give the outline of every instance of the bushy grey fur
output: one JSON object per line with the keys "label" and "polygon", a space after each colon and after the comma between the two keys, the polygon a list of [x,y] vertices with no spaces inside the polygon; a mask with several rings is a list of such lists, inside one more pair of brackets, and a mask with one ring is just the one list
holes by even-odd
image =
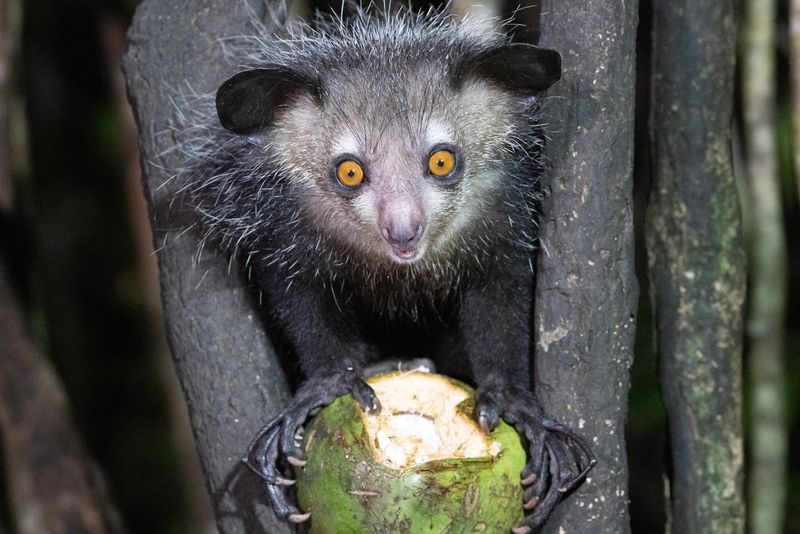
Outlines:
{"label": "bushy grey fur", "polygon": [[[288,177],[308,171],[286,165],[268,133],[254,138],[235,134],[221,127],[214,108],[213,95],[197,96],[180,104],[184,124],[179,133],[187,164],[179,171],[185,198],[197,216],[204,243],[210,241],[227,249],[248,269],[280,271],[288,289],[294,283],[336,284],[340,278],[358,281],[358,290],[372,296],[379,312],[414,311],[417,300],[449,291],[464,277],[479,274],[487,264],[505,264],[509,254],[529,254],[535,244],[536,181],[542,165],[534,99],[520,99],[507,109],[512,127],[501,140],[501,148],[475,154],[475,165],[499,165],[505,178],[497,198],[470,204],[484,207],[474,212],[471,225],[449,242],[412,265],[398,265],[350,246],[333,247],[330,237],[304,220],[304,196],[310,193]],[[291,26],[285,36],[273,37],[254,19],[252,35],[224,39],[224,45],[243,70],[278,64],[319,79],[341,103],[343,120],[366,100],[376,102],[358,114],[369,118],[376,128],[365,135],[377,135],[383,122],[403,113],[402,101],[415,91],[429,108],[416,113],[443,113],[448,104],[438,87],[454,67],[487,50],[509,41],[502,27],[490,22],[468,19],[456,23],[455,17],[436,11],[419,14],[404,10],[387,15],[362,8],[351,17],[319,17],[314,27],[303,24]],[[315,202],[342,202],[332,191],[329,198],[315,198]],[[471,194],[468,178],[458,192],[459,196]],[[351,101],[342,96],[349,90],[360,95]],[[355,85],[342,89],[342,81],[357,80]],[[418,135],[409,121],[407,136]],[[421,80],[421,72],[434,75]]]}
{"label": "bushy grey fur", "polygon": [[[583,480],[596,461],[581,437],[546,416],[530,385],[530,338],[536,220],[542,140],[537,120],[538,95],[561,76],[558,52],[510,43],[503,26],[470,19],[460,21],[439,11],[383,13],[359,8],[352,17],[320,17],[314,26],[294,25],[284,37],[273,37],[254,20],[252,35],[224,40],[243,72],[222,83],[217,99],[200,96],[179,105],[183,124],[178,133],[186,160],[177,173],[181,203],[194,217],[201,244],[220,246],[245,267],[254,286],[263,294],[270,332],[292,349],[305,376],[292,401],[260,430],[245,461],[262,479],[276,514],[296,523],[310,519],[291,502],[283,484],[286,465],[302,466],[303,451],[293,444],[295,434],[314,410],[350,392],[364,410],[379,410],[379,401],[361,373],[368,362],[381,358],[432,357],[441,371],[476,383],[475,418],[485,433],[492,430],[502,416],[530,440],[530,461],[523,472],[526,519],[516,532],[531,532],[541,527],[560,498]],[[336,169],[343,160],[360,165],[365,181],[348,185]],[[436,174],[437,154],[448,153],[456,163],[448,173]]]}

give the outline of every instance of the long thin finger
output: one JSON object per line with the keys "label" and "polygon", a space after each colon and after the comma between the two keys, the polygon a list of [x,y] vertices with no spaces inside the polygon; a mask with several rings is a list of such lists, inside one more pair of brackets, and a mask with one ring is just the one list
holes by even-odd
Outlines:
{"label": "long thin finger", "polygon": [[[525,524],[529,526],[534,530],[539,529],[550,514],[558,502],[562,494],[558,489],[557,484],[551,484],[541,499],[532,513],[526,517]],[[558,475],[558,467],[554,464],[557,462],[550,461],[550,474],[554,481]],[[547,443],[548,455],[553,459],[554,454],[549,444]]]}
{"label": "long thin finger", "polygon": [[282,486],[275,484],[265,483],[264,485],[267,494],[274,510],[279,517],[287,519],[294,514],[301,515],[301,512],[294,506],[289,503],[286,497],[286,495]]}
{"label": "long thin finger", "polygon": [[551,455],[551,470],[554,474],[553,484],[558,487],[559,491],[563,493],[567,491],[574,478],[576,473],[573,468],[574,458],[572,453],[565,443],[559,440],[557,435],[551,434],[548,438],[547,442],[549,454]]}
{"label": "long thin finger", "polygon": [[279,424],[280,418],[283,414],[280,414],[261,427],[256,435],[251,441],[244,456],[240,460],[253,470],[257,471],[255,467],[257,463],[256,457],[263,453],[264,449],[265,437],[268,433],[274,429],[274,425]]}
{"label": "long thin finger", "polygon": [[[550,483],[549,469],[550,459],[546,454],[545,457],[540,466],[540,470],[535,481],[523,492],[523,501],[528,504],[532,499],[537,498],[540,500],[547,490]],[[538,507],[538,502],[536,504]]]}
{"label": "long thin finger", "polygon": [[597,460],[588,445],[576,434],[564,426],[552,420],[543,420],[544,426],[554,434],[560,442],[564,443],[570,452],[578,471],[571,479],[561,484],[562,492],[568,492],[575,488],[587,475],[590,470],[596,465]]}
{"label": "long thin finger", "polygon": [[273,473],[269,467],[270,463],[274,463],[277,458],[277,438],[280,428],[280,426],[271,429],[270,433],[263,433],[256,445],[255,450],[250,450],[243,461],[249,468],[261,478],[269,481],[278,476],[277,469]]}

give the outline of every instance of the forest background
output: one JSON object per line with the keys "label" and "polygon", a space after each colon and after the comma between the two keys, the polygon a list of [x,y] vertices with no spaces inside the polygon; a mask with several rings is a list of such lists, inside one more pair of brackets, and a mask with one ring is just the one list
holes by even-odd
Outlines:
{"label": "forest background", "polygon": [[[87,450],[100,467],[123,524],[134,533],[184,533],[213,532],[213,521],[190,435],[183,402],[164,339],[156,269],[146,205],[141,191],[135,126],[125,96],[120,61],[125,49],[125,33],[137,3],[130,0],[0,0],[0,164],[0,271],[18,301],[35,350],[49,362],[68,400],[69,411]],[[630,464],[630,507],[633,533],[664,530],[664,475],[667,459],[664,410],[660,400],[642,233],[650,175],[647,137],[649,46],[651,0],[640,1],[636,150],[634,178],[637,239],[637,273],[642,286],[626,439]],[[779,0],[772,26],[776,101],[773,127],[782,201],[780,205],[788,261],[783,365],[785,419],[788,449],[784,533],[800,533],[800,281],[800,215],[797,174],[792,126],[792,101],[789,2]],[[748,73],[738,67],[737,120],[734,129],[735,166],[742,183],[743,205],[748,206],[747,195],[742,98]],[[7,486],[0,481],[0,534],[15,532]],[[750,387],[745,378],[746,450],[751,442]],[[740,57],[746,52],[743,2],[740,8]],[[2,461],[3,481],[14,475],[15,465]],[[745,377],[760,360],[745,359]],[[0,338],[0,359],[4,358],[4,340]],[[0,379],[0,403],[5,396]],[[0,297],[0,309],[9,304]]]}

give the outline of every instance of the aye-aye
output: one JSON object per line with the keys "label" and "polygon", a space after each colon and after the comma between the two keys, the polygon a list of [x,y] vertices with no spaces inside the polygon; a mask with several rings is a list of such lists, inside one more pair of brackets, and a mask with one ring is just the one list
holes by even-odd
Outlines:
{"label": "aye-aye", "polygon": [[349,392],[365,410],[381,409],[372,389],[363,381],[363,367],[376,359],[430,356],[445,373],[470,379],[477,386],[475,416],[484,432],[492,431],[501,416],[528,438],[530,459],[521,476],[527,517],[515,532],[538,530],[564,493],[578,485],[595,460],[578,435],[546,416],[530,385],[530,347],[537,195],[543,138],[537,116],[539,95],[560,78],[560,56],[556,51],[511,42],[503,27],[467,18],[459,22],[439,12],[378,14],[359,11],[354,17],[321,19],[314,30],[306,26],[281,39],[266,34],[240,38],[244,70],[223,83],[216,94],[216,116],[202,117],[185,152],[195,159],[186,190],[205,237],[235,255],[263,300],[268,320],[296,357],[304,378],[289,405],[260,431],[247,461],[265,479],[268,496],[278,515],[297,523],[309,518],[286,495],[288,466],[304,464],[294,436],[314,410]]}

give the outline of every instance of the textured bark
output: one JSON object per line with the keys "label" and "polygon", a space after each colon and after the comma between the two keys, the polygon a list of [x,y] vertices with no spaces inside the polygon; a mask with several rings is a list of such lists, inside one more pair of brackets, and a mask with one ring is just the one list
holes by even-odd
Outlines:
{"label": "textured bark", "polygon": [[787,262],[778,171],[775,125],[775,32],[776,4],[774,0],[747,0],[743,49],[743,101],[748,182],[748,251],[750,267],[750,297],[747,329],[749,341],[748,366],[751,395],[752,432],[748,496],[752,533],[757,534],[775,534],[783,532],[788,440],[785,411],[784,354],[785,316],[787,281]]}
{"label": "textured bark", "polygon": [[129,36],[129,49],[124,62],[130,96],[139,126],[145,184],[154,223],[154,237],[159,259],[161,286],[169,341],[175,365],[187,399],[193,430],[216,512],[218,526],[223,533],[259,533],[280,534],[289,530],[264,503],[266,497],[258,480],[239,462],[251,438],[260,426],[288,400],[286,380],[268,340],[255,305],[250,301],[245,286],[225,259],[209,249],[196,261],[197,242],[191,232],[181,233],[183,225],[169,205],[179,184],[170,180],[168,170],[179,165],[173,150],[175,140],[169,132],[176,123],[172,100],[177,91],[189,87],[198,92],[211,92],[236,69],[224,60],[220,38],[245,31],[247,4],[241,0],[147,0],[138,8]]}
{"label": "textured bark", "polygon": [[10,288],[4,267],[0,264],[0,435],[2,439],[4,467],[11,511],[17,532],[21,534],[64,534],[75,533],[98,534],[123,532],[118,515],[107,494],[102,477],[94,461],[88,454],[80,436],[71,419],[67,400],[63,388],[50,364],[37,350],[27,333],[23,313]]}
{"label": "textured bark", "polygon": [[545,178],[545,196],[542,208],[541,235],[544,249],[538,264],[535,319],[536,323],[535,372],[537,392],[551,415],[584,435],[599,460],[586,482],[559,507],[547,527],[546,532],[620,533],[629,531],[627,480],[624,427],[634,335],[638,287],[634,272],[632,204],[632,173],[635,46],[638,2],[546,0],[541,7],[541,44],[559,51],[563,59],[563,79],[549,90],[544,121],[548,126],[548,156],[553,167]]}
{"label": "textured bark", "polygon": [[125,79],[119,65],[127,45],[125,26],[116,17],[108,16],[102,20],[101,32],[109,78],[113,90],[115,109],[121,125],[119,143],[121,147],[124,183],[130,224],[133,234],[138,266],[143,275],[145,309],[152,334],[152,347],[169,407],[170,425],[178,455],[185,503],[188,509],[187,530],[195,532],[211,532],[215,530],[213,512],[195,447],[185,401],[178,378],[175,374],[165,336],[163,310],[160,297],[157,259],[153,252],[153,236],[146,201],[142,189],[142,173],[135,120],[127,99]]}
{"label": "textured bark", "polygon": [[742,306],[745,290],[745,272],[738,196],[732,170],[731,130],[736,32],[732,0],[681,0],[653,3],[654,34],[651,135],[652,141],[653,175],[646,234],[662,393],[667,411],[672,457],[670,518],[672,532],[742,532],[744,527],[741,395]]}

